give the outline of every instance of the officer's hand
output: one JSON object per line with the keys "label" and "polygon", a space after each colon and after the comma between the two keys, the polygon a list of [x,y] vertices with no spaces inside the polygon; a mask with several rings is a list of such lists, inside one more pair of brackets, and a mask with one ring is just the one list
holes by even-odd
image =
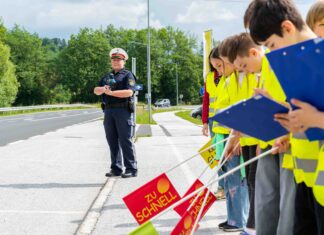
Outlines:
{"label": "officer's hand", "polygon": [[99,91],[101,94],[105,93],[105,88],[103,87],[100,87],[96,88],[98,93]]}
{"label": "officer's hand", "polygon": [[107,95],[111,95],[111,90],[109,86],[106,86],[109,88],[106,88],[105,93]]}

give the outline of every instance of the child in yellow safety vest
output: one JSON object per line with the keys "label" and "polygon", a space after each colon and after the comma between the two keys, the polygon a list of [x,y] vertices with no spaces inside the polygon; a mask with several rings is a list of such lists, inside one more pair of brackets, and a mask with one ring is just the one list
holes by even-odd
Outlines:
{"label": "child in yellow safety vest", "polygon": [[[227,232],[242,231],[245,227],[248,209],[248,190],[246,184],[246,180],[241,178],[241,172],[236,172],[224,179],[224,187],[226,196],[227,214],[227,220],[220,224],[219,223],[219,228]],[[217,58],[214,65],[217,70],[222,74],[219,84],[220,88],[215,104],[216,113],[220,110],[225,108],[236,102],[237,91],[232,87],[237,87],[237,73],[233,65],[224,60],[218,53],[220,51],[216,51],[213,58]],[[227,138],[231,130],[214,121],[213,128],[215,135],[214,142]],[[221,169],[227,172],[240,164],[240,158],[236,156],[231,159],[227,160]],[[224,150],[224,144],[220,144],[216,146],[216,153],[218,159]],[[219,49],[222,47],[222,43]]]}
{"label": "child in yellow safety vest", "polygon": [[[255,214],[257,234],[291,234],[293,225],[294,205],[293,201],[295,196],[294,177],[292,172],[285,169],[280,168],[286,157],[274,154],[259,160],[256,172],[250,181],[255,180],[255,208],[253,198],[250,198],[251,205],[249,217],[250,223],[247,224],[246,234],[252,234],[251,229],[255,229],[254,222],[254,210]],[[256,94],[261,93],[270,96],[278,102],[284,102],[286,98],[277,79],[271,69],[265,55],[266,51],[259,46],[255,44],[248,33],[240,33],[242,34],[232,36],[232,43],[228,46],[229,50],[228,55],[231,62],[240,70],[256,75],[256,80],[258,88],[254,89]],[[271,148],[275,141],[271,141],[267,143],[259,141],[261,149],[264,152]],[[248,155],[247,160],[255,156],[255,155]],[[251,182],[251,187],[254,191],[254,182]],[[276,141],[282,142],[281,138]]]}
{"label": "child in yellow safety vest", "polygon": [[[249,203],[248,200],[248,190],[245,177],[243,171],[241,172],[237,172],[225,178],[224,181],[226,198],[227,212],[227,219],[228,220],[218,225],[225,231],[243,231],[246,224]],[[220,110],[225,108],[237,102],[237,97],[239,93],[239,75],[234,66],[227,61],[226,55],[222,57],[219,54],[219,62],[217,65],[222,73],[224,82],[222,86],[218,97],[216,101],[216,113]],[[228,137],[231,130],[214,121],[213,130],[216,134],[215,142]],[[226,172],[237,166],[241,163],[240,153],[237,151],[232,158],[227,160],[222,169]],[[227,39],[220,44],[219,48],[219,52],[222,53],[226,47]],[[221,146],[216,150],[216,154],[221,155],[224,150],[224,145],[220,144]]]}
{"label": "child in yellow safety vest", "polygon": [[[324,199],[324,194],[313,194],[313,187],[316,187],[315,181],[322,185],[317,186],[324,187],[324,182],[316,179],[318,175],[316,171],[324,161],[319,161],[320,153],[320,149],[322,145],[321,141],[308,141],[304,133],[305,127],[302,121],[299,126],[297,120],[293,120],[297,113],[307,110],[306,105],[297,101],[291,101],[295,104],[302,106],[302,110],[293,111],[288,114],[279,114],[274,117],[293,134],[291,141],[291,148],[294,161],[294,173],[297,183],[297,188],[295,202],[295,210],[296,208],[293,234],[316,234],[320,235],[324,234],[324,207],[321,205]],[[255,42],[262,44],[272,50],[295,44],[301,42],[313,39],[317,37],[305,23],[292,1],[288,0],[270,0],[266,1],[256,0],[251,3],[246,13],[249,15],[244,18],[248,21],[251,36]],[[322,114],[313,109],[312,113]],[[309,116],[304,119],[311,121]],[[307,82],[307,76],[305,76],[305,82]]]}
{"label": "child in yellow safety vest", "polygon": [[[301,108],[291,113],[292,117],[292,123],[296,126],[304,126],[305,129],[311,127],[315,127],[324,129],[324,112],[320,112],[314,107],[308,104],[303,102],[299,102],[294,100],[294,104]],[[324,38],[324,1],[321,0],[312,5],[307,15],[306,22],[307,24],[313,31],[318,37]],[[315,175],[316,179],[313,188],[313,193],[316,198],[321,205],[324,206],[324,201],[323,197],[324,193],[324,145],[322,144],[318,162],[318,166]]]}
{"label": "child in yellow safety vest", "polygon": [[[214,132],[212,131],[213,121],[209,119],[215,115],[216,111],[215,106],[216,100],[219,94],[220,87],[222,87],[222,83],[220,82],[221,74],[214,66],[218,59],[217,57],[218,51],[218,47],[212,49],[209,56],[209,60],[211,71],[206,75],[205,89],[203,101],[202,112],[202,116],[203,130],[202,128],[203,135],[208,136],[208,130],[209,130],[211,138],[215,137],[214,136]],[[216,193],[215,191],[215,196],[219,199],[225,199],[224,188],[224,181],[223,179],[218,182],[218,188]],[[220,170],[218,174],[219,177],[224,173]],[[214,55],[216,51],[216,56]]]}

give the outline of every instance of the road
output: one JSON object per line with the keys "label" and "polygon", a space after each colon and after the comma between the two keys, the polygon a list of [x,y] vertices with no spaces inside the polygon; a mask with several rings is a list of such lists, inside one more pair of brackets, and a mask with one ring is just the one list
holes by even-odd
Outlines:
{"label": "road", "polygon": [[[100,235],[107,234],[122,235],[127,234],[139,226],[123,202],[122,198],[131,192],[159,175],[183,160],[188,158],[194,154],[208,141],[207,137],[202,136],[200,127],[182,119],[176,116],[172,112],[167,113],[160,113],[153,116],[158,125],[152,125],[152,137],[148,138],[140,138],[136,145],[136,149],[138,160],[139,174],[137,178],[126,179],[118,178],[112,188],[107,200],[102,209],[101,214],[92,235]],[[200,156],[198,156],[187,163],[166,174],[168,176],[181,196],[188,188],[201,173],[206,166]],[[226,204],[224,200],[216,201],[200,223],[200,228],[195,235],[222,235],[227,234],[217,228],[218,224],[226,220]],[[181,218],[173,211],[170,212],[152,222],[160,235],[168,235]],[[207,183],[214,172],[208,169],[200,179],[203,183]],[[236,235],[239,233],[231,233],[231,235]],[[217,188],[216,184],[213,191]]]}
{"label": "road", "polygon": [[40,135],[48,132],[57,130],[57,129],[80,123],[98,118],[102,116],[101,110],[93,108],[89,109],[61,111],[45,112],[22,115],[0,117],[0,147],[10,143],[26,139],[30,137]]}
{"label": "road", "polygon": [[[136,222],[122,200],[123,197],[171,167],[196,153],[199,148],[209,140],[201,134],[201,128],[176,116],[172,113],[160,113],[153,116],[159,125],[152,125],[152,137],[140,138],[136,143],[136,151],[138,159],[139,173],[138,178],[124,179],[107,179],[104,175],[109,169],[110,161],[109,152],[101,120],[69,126],[0,147],[0,234],[19,235],[23,234],[40,235],[72,235],[83,226],[93,233],[83,234],[100,235],[106,234],[119,235],[127,234],[138,226]],[[206,166],[202,159],[198,156],[175,170],[167,174],[181,196],[185,192]],[[226,209],[225,201],[216,201],[200,223],[200,228],[196,235],[204,235],[225,234],[217,228],[217,224],[226,220]],[[168,235],[181,217],[172,211],[153,222],[160,235]],[[214,172],[209,170],[199,179],[206,184]],[[42,123],[41,119],[46,119],[38,116],[36,123]],[[106,185],[110,191],[101,198],[102,192],[107,192]],[[48,120],[61,120],[55,116],[51,119],[47,116]],[[88,220],[90,213],[96,215]],[[100,200],[102,204],[96,202]]]}

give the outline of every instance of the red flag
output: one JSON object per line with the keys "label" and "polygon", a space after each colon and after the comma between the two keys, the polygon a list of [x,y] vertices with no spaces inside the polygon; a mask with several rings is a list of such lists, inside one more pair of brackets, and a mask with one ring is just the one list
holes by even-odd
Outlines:
{"label": "red flag", "polygon": [[[190,233],[197,218],[207,192],[209,191],[206,187],[201,194],[192,206],[187,212],[187,210],[189,206],[195,198],[197,194],[187,200],[175,208],[175,210],[178,214],[182,216],[181,220],[178,223],[172,232],[171,235],[182,235],[190,234]],[[207,200],[202,213],[200,219],[201,220],[207,212],[208,210],[211,206],[217,199],[213,193],[209,193]],[[197,179],[194,183],[189,189],[184,196],[188,195],[203,186],[203,183]]]}
{"label": "red flag", "polygon": [[124,197],[123,199],[126,205],[139,224],[143,224],[150,219],[181,199],[180,195],[178,193],[170,181],[165,173],[164,173],[159,176],[144,185],[133,192]]}

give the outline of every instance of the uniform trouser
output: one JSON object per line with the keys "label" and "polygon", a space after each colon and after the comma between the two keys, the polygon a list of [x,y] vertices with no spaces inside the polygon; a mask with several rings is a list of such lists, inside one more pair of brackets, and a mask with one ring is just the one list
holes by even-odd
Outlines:
{"label": "uniform trouser", "polygon": [[[295,204],[296,188],[293,172],[287,169],[281,168],[283,158],[282,154],[270,155],[258,160],[258,164],[256,176],[255,201],[255,212],[256,234],[259,235],[288,235],[292,234],[293,228],[295,210],[294,205]],[[269,150],[269,147],[262,152]]]}
{"label": "uniform trouser", "polygon": [[133,143],[131,139],[133,135],[134,129],[134,122],[130,113],[127,108],[110,108],[105,110],[104,125],[106,136],[107,141],[110,149],[111,163],[111,169],[117,173],[123,172],[122,157],[127,172],[137,172],[137,163],[135,153],[135,148]]}
{"label": "uniform trouser", "polygon": [[[246,172],[247,183],[248,187],[249,195],[250,206],[248,219],[246,227],[249,228],[255,228],[255,215],[254,211],[255,205],[255,179],[257,167],[257,161],[245,166]],[[252,145],[254,146],[246,146],[242,147],[242,154],[244,159],[244,163],[256,156],[256,151],[257,145]]]}
{"label": "uniform trouser", "polygon": [[[228,176],[224,180],[225,192],[226,196],[227,216],[227,223],[230,225],[235,226],[239,228],[244,228],[246,224],[247,216],[249,208],[248,191],[245,178],[242,181],[240,169],[234,173]],[[240,165],[240,157],[236,156],[226,162],[223,167],[226,172]]]}
{"label": "uniform trouser", "polygon": [[306,186],[304,182],[297,185],[295,206],[296,214],[295,212],[294,231],[294,235],[302,235],[306,234],[319,235],[324,235],[324,208],[318,203],[314,197],[312,189]]}

